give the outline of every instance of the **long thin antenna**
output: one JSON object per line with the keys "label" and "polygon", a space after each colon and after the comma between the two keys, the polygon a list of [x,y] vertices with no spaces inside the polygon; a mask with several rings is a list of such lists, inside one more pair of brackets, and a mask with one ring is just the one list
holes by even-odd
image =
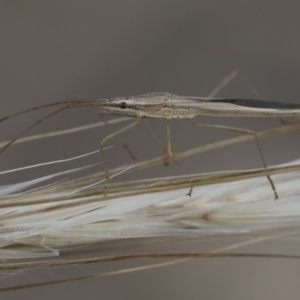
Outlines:
{"label": "long thin antenna", "polygon": [[25,133],[31,129],[44,121],[49,118],[65,110],[70,108],[83,107],[91,107],[96,106],[100,107],[102,103],[98,100],[80,99],[69,99],[67,100],[61,101],[43,105],[34,107],[30,109],[24,110],[7,116],[0,119],[0,123],[14,117],[33,111],[49,107],[59,105],[66,104],[68,105],[55,111],[47,115],[41,119],[40,119],[22,131],[18,134],[3,147],[0,151],[0,155],[12,144],[21,136]]}
{"label": "long thin antenna", "polygon": [[38,106],[15,113],[4,117],[0,119],[0,123],[14,117],[33,111],[38,110],[49,107],[64,104],[68,104],[67,108],[80,107],[97,107],[101,106],[101,101],[99,100],[107,100],[105,99],[96,100],[94,99],[67,99],[69,100],[60,101],[46,104]]}
{"label": "long thin antenna", "polygon": [[0,151],[0,155],[12,144],[21,136],[25,133],[31,129],[44,121],[49,118],[69,108],[68,106],[59,109],[47,115],[41,119],[40,119],[28,127],[24,130],[19,133],[3,147]]}
{"label": "long thin antenna", "polygon": [[33,111],[45,108],[62,104],[64,104],[67,102],[65,101],[59,101],[61,102],[56,102],[39,106],[34,107],[29,109],[18,112],[4,117],[0,119],[0,123],[9,119],[17,116],[20,115]]}

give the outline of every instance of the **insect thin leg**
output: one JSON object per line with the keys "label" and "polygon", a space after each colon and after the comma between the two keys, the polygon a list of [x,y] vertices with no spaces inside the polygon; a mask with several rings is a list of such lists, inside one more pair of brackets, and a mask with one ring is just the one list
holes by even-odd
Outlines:
{"label": "insect thin leg", "polygon": [[[265,169],[267,169],[267,165],[265,160],[261,146],[257,135],[254,131],[253,133],[254,137],[258,148],[259,150],[263,165]],[[274,183],[270,176],[271,175],[268,175],[266,176],[271,186],[275,196],[275,200],[278,199],[279,199],[277,191]]]}
{"label": "insect thin leg", "polygon": [[136,161],[137,159],[132,150],[131,150],[129,146],[122,138],[118,137],[119,140],[126,152],[130,157],[133,161]]}
{"label": "insect thin leg", "polygon": [[[132,159],[133,160],[135,161],[136,160],[136,156],[133,153],[130,148],[121,138],[121,137],[118,136],[119,142],[120,142],[127,153]],[[106,126],[107,125],[108,125],[107,119],[108,113],[106,112],[102,112],[97,115],[101,118],[102,118]]]}
{"label": "insect thin leg", "polygon": [[[216,87],[208,96],[210,98],[214,97],[217,94],[225,87],[229,84],[239,75],[239,71],[235,70],[233,71],[232,71],[223,78],[223,79]],[[173,155],[172,143],[171,136],[171,127],[170,120],[168,120],[167,125],[167,140],[168,144],[167,149],[167,156],[172,158],[174,162],[178,165],[180,169],[182,169],[185,174],[187,174],[187,173],[174,158]],[[193,189],[193,185],[191,185],[190,189],[187,195],[191,197]],[[167,164],[167,159],[166,162]]]}
{"label": "insect thin leg", "polygon": [[[233,70],[223,78],[221,82],[216,86],[208,96],[208,98],[212,98],[216,96],[219,92],[229,84],[240,74],[239,71],[235,70]],[[193,185],[191,185],[190,189],[187,195],[191,197],[193,189]]]}
{"label": "insect thin leg", "polygon": [[169,158],[173,158],[173,150],[171,136],[171,120],[167,120],[167,154]]}
{"label": "insect thin leg", "polygon": [[100,147],[101,153],[104,163],[106,177],[107,181],[109,178],[107,164],[105,156],[103,146],[104,148],[105,143],[106,143],[110,140],[116,137],[126,131],[132,128],[137,125],[140,121],[140,118],[139,118],[134,122],[132,123],[117,131],[116,131],[109,135],[104,138],[101,142]]}
{"label": "insect thin leg", "polygon": [[38,125],[47,119],[48,119],[57,114],[69,108],[70,107],[63,107],[45,116],[41,119],[40,119],[28,127],[24,130],[22,131],[18,134],[3,147],[0,151],[0,155],[12,144],[20,137],[28,131],[34,127]]}
{"label": "insect thin leg", "polygon": [[213,90],[208,96],[208,98],[212,98],[214,97],[224,88],[230,83],[231,83],[233,79],[237,77],[240,73],[239,71],[235,70],[233,71],[232,71],[228,74],[223,79]]}
{"label": "insect thin leg", "polygon": [[[256,133],[254,131],[240,128],[234,127],[225,126],[221,125],[216,125],[201,123],[199,123],[194,120],[192,120],[192,123],[198,126],[213,128],[227,130],[227,131],[231,131],[243,134],[252,135],[253,135],[260,154],[260,155],[264,168],[267,169],[266,161],[265,160],[261,146],[258,138]],[[269,175],[266,176],[272,188],[275,198],[276,199],[278,199],[278,195],[273,181]]]}
{"label": "insect thin leg", "polygon": [[[171,132],[171,120],[167,120],[167,159],[170,158],[175,162],[175,163],[181,170],[184,174],[188,175],[188,173],[186,171],[179,163],[175,158],[174,156],[172,143]],[[193,189],[193,186],[191,185],[190,189],[187,195],[191,197]],[[166,161],[167,163],[167,160]]]}

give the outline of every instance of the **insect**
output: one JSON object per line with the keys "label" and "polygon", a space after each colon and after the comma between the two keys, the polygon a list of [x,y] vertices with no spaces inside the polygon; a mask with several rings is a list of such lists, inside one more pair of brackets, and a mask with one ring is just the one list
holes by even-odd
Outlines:
{"label": "insect", "polygon": [[[157,92],[143,95],[128,97],[120,97],[108,99],[98,99],[94,100],[80,99],[71,99],[44,105],[25,110],[0,119],[0,123],[16,116],[35,110],[52,106],[63,105],[64,106],[47,115],[24,130],[17,135],[0,150],[0,154],[3,152],[22,135],[33,127],[55,115],[67,109],[85,107],[98,107],[104,110],[108,113],[130,117],[135,119],[134,122],[111,134],[105,137],[101,142],[100,148],[105,162],[103,147],[105,143],[137,125],[142,118],[158,118],[167,120],[167,156],[172,159],[173,157],[170,123],[172,119],[189,119],[196,125],[232,131],[243,134],[253,135],[257,145],[264,167],[267,167],[259,141],[255,132],[251,130],[234,127],[225,126],[200,123],[195,121],[195,117],[201,115],[218,116],[247,117],[294,117],[300,115],[300,105],[266,101],[260,100],[236,99],[212,98],[208,98],[188,96],[181,96],[175,95],[165,92]],[[267,176],[274,193],[276,200],[278,196],[275,186],[270,176]]]}

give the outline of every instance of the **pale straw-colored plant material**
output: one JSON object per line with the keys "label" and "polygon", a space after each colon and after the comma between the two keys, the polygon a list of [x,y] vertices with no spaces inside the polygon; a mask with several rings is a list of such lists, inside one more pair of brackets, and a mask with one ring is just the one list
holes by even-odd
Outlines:
{"label": "pale straw-colored plant material", "polygon": [[[300,159],[284,165],[261,169],[205,174],[198,174],[165,178],[154,178],[131,181],[116,181],[120,173],[132,172],[164,162],[164,157],[158,157],[147,161],[110,171],[110,176],[116,177],[114,182],[105,184],[105,173],[94,174],[67,181],[60,181],[67,174],[74,173],[82,169],[73,169],[28,181],[0,187],[0,214],[1,218],[0,237],[1,271],[5,271],[19,269],[83,264],[124,259],[146,257],[180,257],[180,261],[192,258],[226,256],[277,257],[269,254],[257,254],[225,253],[226,250],[234,249],[243,244],[216,250],[209,253],[142,253],[132,254],[124,253],[112,256],[105,256],[95,253],[92,258],[66,259],[62,254],[65,248],[74,253],[83,246],[110,241],[128,240],[134,242],[138,237],[154,241],[159,238],[180,240],[186,238],[205,239],[209,237],[220,238],[237,236],[246,238],[245,244],[270,239],[282,238],[295,233],[300,224]],[[176,160],[203,152],[252,139],[252,136],[242,136],[188,150],[175,155]],[[295,123],[258,133],[260,138],[283,133],[296,129],[300,124]],[[275,201],[273,192],[265,176],[267,174],[272,175],[280,199]],[[192,197],[187,196],[188,190],[193,185]],[[18,170],[1,171],[0,176]],[[37,138],[30,137],[17,141],[20,142]],[[139,271],[139,268],[119,272]],[[45,186],[36,189],[37,183]],[[117,272],[113,272],[102,276],[113,275]],[[163,266],[174,262],[159,264]],[[68,131],[53,134],[62,134]]]}

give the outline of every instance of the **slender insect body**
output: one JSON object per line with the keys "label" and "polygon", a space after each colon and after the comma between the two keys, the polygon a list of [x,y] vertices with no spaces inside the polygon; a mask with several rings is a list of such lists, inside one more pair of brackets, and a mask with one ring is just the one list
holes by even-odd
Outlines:
{"label": "slender insect body", "polygon": [[132,117],[139,117],[171,119],[192,119],[199,115],[222,116],[245,117],[289,117],[300,116],[300,105],[294,104],[286,104],[278,102],[263,101],[259,100],[237,99],[217,99],[183,96],[174,95],[166,92],[157,92],[148,94],[130,97],[121,97],[109,99],[101,99],[96,101],[91,105],[82,101],[79,106],[99,106],[109,113]]}
{"label": "slender insect body", "polygon": [[175,95],[165,92],[158,92],[143,95],[128,97],[120,97],[108,99],[89,100],[81,99],[71,99],[60,103],[67,103],[67,108],[86,107],[98,107],[105,110],[107,113],[120,115],[129,117],[142,118],[184,119],[192,119],[199,115],[241,117],[295,117],[300,116],[300,105],[294,104],[257,100],[241,99],[204,98],[200,97],[182,96]]}
{"label": "slender insect body", "polygon": [[[158,92],[138,96],[128,97],[120,97],[108,99],[89,100],[87,99],[72,99],[39,106],[32,109],[22,111],[0,119],[0,123],[16,116],[35,110],[57,105],[66,105],[54,111],[31,125],[17,135],[0,150],[0,155],[4,151],[22,135],[38,124],[67,109],[81,107],[98,107],[111,114],[115,114],[135,118],[136,121],[105,137],[101,142],[100,147],[104,162],[106,161],[104,156],[103,147],[105,143],[138,124],[141,118],[178,119],[191,119],[195,125],[232,131],[237,133],[253,135],[261,156],[264,167],[267,167],[256,133],[254,131],[238,128],[219,125],[214,125],[198,123],[193,120],[197,115],[247,117],[291,117],[300,116],[300,105],[257,100],[239,99],[223,99],[182,96],[175,95],[165,92]],[[167,140],[168,144],[167,148],[168,158],[174,159],[171,140],[170,122],[168,120],[167,125]],[[276,198],[278,197],[274,184],[269,175],[267,176]],[[191,196],[192,187],[189,193]]]}

